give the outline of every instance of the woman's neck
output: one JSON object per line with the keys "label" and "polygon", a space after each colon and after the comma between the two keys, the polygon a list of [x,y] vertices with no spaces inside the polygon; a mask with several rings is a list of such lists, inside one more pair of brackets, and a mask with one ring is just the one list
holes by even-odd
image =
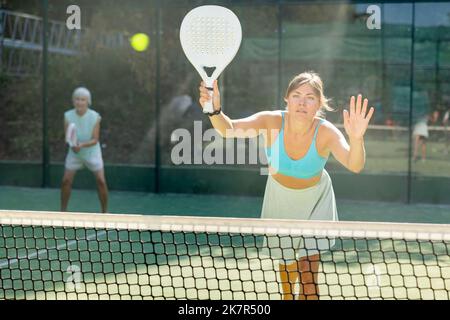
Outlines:
{"label": "woman's neck", "polygon": [[87,108],[85,109],[80,112],[79,111],[77,108],[76,111],[77,115],[82,116],[85,114],[86,114],[87,110]]}
{"label": "woman's neck", "polygon": [[315,118],[311,120],[306,119],[303,121],[297,120],[289,116],[289,113],[287,113],[287,117],[286,122],[287,126],[286,130],[296,135],[300,136],[304,136],[308,134],[309,134],[313,127]]}

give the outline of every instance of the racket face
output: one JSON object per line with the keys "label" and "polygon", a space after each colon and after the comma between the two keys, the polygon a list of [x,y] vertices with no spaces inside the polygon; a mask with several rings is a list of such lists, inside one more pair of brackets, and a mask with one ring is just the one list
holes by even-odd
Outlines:
{"label": "racket face", "polygon": [[[195,8],[188,13],[183,20],[180,30],[180,39],[183,50],[186,56],[191,63],[197,70],[205,82],[210,85],[220,74],[223,70],[232,60],[238,51],[242,37],[242,30],[239,20],[235,14],[230,10],[220,6],[208,5]],[[214,70],[209,76],[204,69],[205,67]]]}

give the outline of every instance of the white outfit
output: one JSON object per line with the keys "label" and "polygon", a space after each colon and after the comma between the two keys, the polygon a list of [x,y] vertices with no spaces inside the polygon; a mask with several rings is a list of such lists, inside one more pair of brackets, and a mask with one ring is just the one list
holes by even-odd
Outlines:
{"label": "white outfit", "polygon": [[79,170],[85,167],[93,172],[100,171],[104,166],[101,151],[84,156],[80,156],[73,152],[68,152],[65,161],[65,169],[74,171]]}
{"label": "white outfit", "polygon": [[414,126],[413,135],[416,136],[422,136],[426,138],[429,136],[428,129],[427,121],[428,121],[427,117],[424,117],[420,119],[419,120]]}
{"label": "white outfit", "polygon": [[[79,152],[75,153],[70,147],[65,160],[65,168],[69,170],[78,170],[85,167],[94,172],[101,170],[104,166],[102,156],[102,154],[99,141],[94,145],[89,147],[81,148]],[[65,123],[72,124],[76,128],[75,132],[79,143],[85,142],[91,140],[93,131],[97,123],[101,120],[101,116],[95,111],[89,108],[83,116],[79,116],[74,108],[64,113]]]}

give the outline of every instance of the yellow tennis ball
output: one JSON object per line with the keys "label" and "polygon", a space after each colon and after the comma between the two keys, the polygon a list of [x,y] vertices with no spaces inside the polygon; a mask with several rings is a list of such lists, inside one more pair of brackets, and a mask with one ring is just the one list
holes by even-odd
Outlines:
{"label": "yellow tennis ball", "polygon": [[130,42],[133,49],[139,52],[145,51],[149,45],[150,41],[149,37],[146,34],[142,33],[137,33],[131,37]]}

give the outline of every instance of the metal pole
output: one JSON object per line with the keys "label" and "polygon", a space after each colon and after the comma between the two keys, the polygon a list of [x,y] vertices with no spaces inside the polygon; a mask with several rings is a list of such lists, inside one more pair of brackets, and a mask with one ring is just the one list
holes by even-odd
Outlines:
{"label": "metal pole", "polygon": [[[385,8],[384,3],[381,4],[382,9],[382,13],[381,17],[382,21],[381,32],[381,68],[382,88],[381,86],[382,94],[382,100],[381,98],[382,109],[385,113],[387,110],[388,100],[387,98],[388,96],[386,92],[387,91],[386,76],[386,67],[387,61],[386,63],[385,44],[385,31],[386,25],[384,24]],[[390,107],[389,113],[392,114],[392,110]]]}
{"label": "metal pole", "polygon": [[159,0],[155,2],[157,7],[156,12],[156,17],[155,21],[156,25],[156,54],[155,91],[155,119],[156,121],[155,126],[156,130],[155,135],[155,172],[154,189],[156,193],[160,193],[160,169],[161,161],[160,138],[160,107],[161,101],[160,92],[161,88],[160,81],[160,57],[161,35],[162,32],[161,27],[161,1]]}
{"label": "metal pole", "polygon": [[442,102],[441,95],[440,73],[440,49],[441,41],[440,36],[441,32],[438,33],[438,38],[436,44],[436,50],[435,67],[436,97],[435,105],[439,108],[441,107]]}
{"label": "metal pole", "polygon": [[48,90],[47,86],[48,70],[48,43],[47,39],[48,35],[48,0],[42,0],[43,16],[42,39],[43,37],[42,52],[42,58],[43,56],[42,65],[42,121],[43,119],[42,130],[43,141],[42,148],[42,187],[47,187],[49,184],[49,150],[48,127]]}
{"label": "metal pole", "polygon": [[6,25],[4,22],[4,21],[6,14],[2,9],[2,7],[0,4],[0,73],[4,72],[3,71],[3,53],[4,35],[4,26]]}
{"label": "metal pole", "polygon": [[413,106],[414,81],[415,51],[415,5],[416,4],[412,3],[412,20],[411,43],[411,48],[410,71],[410,95],[409,124],[409,141],[408,164],[407,191],[407,203],[410,204],[412,199],[412,150],[413,146],[412,144]]}
{"label": "metal pole", "polygon": [[279,0],[278,3],[278,7],[277,20],[278,24],[277,28],[278,28],[277,32],[278,38],[278,47],[277,68],[277,100],[280,105],[275,107],[277,108],[277,109],[282,107],[282,95],[281,91],[282,77],[282,58],[281,54],[282,42],[281,44],[282,38],[282,31],[283,33],[282,26],[282,9],[281,0]]}

